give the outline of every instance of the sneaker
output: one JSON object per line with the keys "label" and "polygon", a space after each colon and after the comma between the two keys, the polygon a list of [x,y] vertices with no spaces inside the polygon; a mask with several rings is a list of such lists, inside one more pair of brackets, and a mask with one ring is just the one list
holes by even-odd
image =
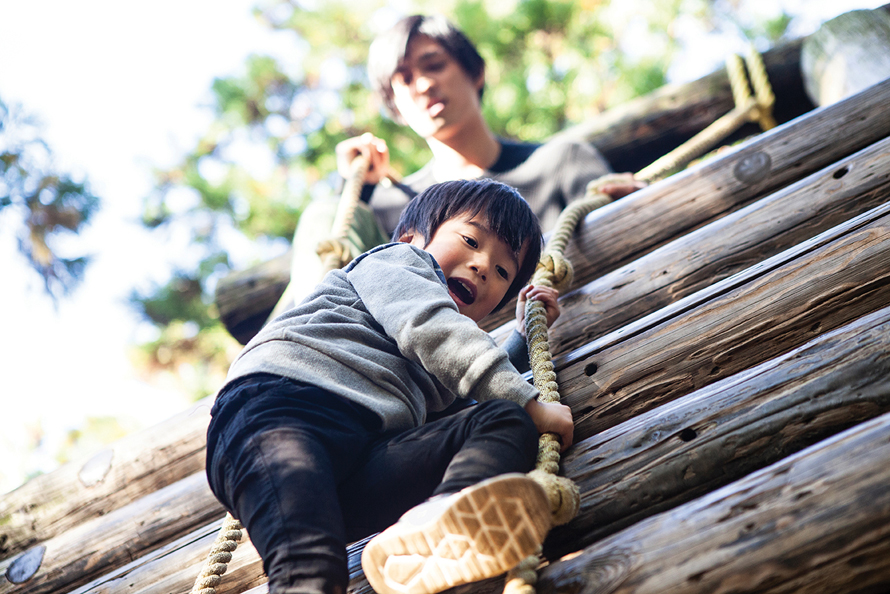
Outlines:
{"label": "sneaker", "polygon": [[371,586],[379,594],[432,594],[459,585],[474,582],[504,573],[538,550],[551,526],[551,515],[546,494],[539,484],[524,474],[505,474],[486,480],[454,494],[436,497],[410,510],[396,523],[369,541],[362,554],[362,568]]}

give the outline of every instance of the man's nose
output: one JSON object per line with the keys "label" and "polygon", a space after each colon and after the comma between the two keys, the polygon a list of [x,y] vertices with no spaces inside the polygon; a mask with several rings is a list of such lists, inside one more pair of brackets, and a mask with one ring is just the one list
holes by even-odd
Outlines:
{"label": "man's nose", "polygon": [[419,94],[427,92],[432,86],[433,82],[431,78],[425,75],[420,74],[415,77],[415,92]]}

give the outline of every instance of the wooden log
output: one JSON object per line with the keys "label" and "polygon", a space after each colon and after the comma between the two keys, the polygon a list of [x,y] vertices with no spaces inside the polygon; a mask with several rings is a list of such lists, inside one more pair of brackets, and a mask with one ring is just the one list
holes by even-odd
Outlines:
{"label": "wooden log", "polygon": [[847,431],[703,497],[643,521],[584,550],[580,555],[552,564],[542,570],[537,585],[538,592],[570,592],[578,594],[711,593],[719,592],[762,593],[886,592],[890,586],[890,470],[890,415],[885,415]]}
{"label": "wooden log", "polygon": [[545,549],[548,558],[558,558],[646,518],[702,495],[854,425],[890,411],[890,308],[885,308],[820,336],[799,348],[590,437],[569,450],[562,463],[563,472],[577,483],[582,493],[580,514],[569,524],[552,530]]}
{"label": "wooden log", "polygon": [[[807,114],[754,139],[731,151],[631,195],[588,215],[567,252],[575,267],[575,287],[580,286],[645,254],[674,239],[874,143],[890,134],[890,114],[884,107],[890,100],[890,80],[836,104]],[[243,306],[253,311],[260,306],[260,300],[244,289],[244,300],[227,300],[225,309],[220,306],[220,316],[227,328],[239,341],[246,342],[261,326],[260,315],[249,324],[235,326],[229,322],[229,316]],[[512,319],[509,306],[483,320],[485,330],[495,329]],[[224,283],[218,289],[217,300],[229,291],[242,291]],[[282,271],[289,267],[289,258],[275,264]],[[270,312],[278,298],[261,305]],[[825,143],[818,140],[831,137],[833,142]],[[255,277],[253,281],[258,285],[262,282]]]}
{"label": "wooden log", "polygon": [[31,555],[33,561],[39,561],[32,572],[20,572],[14,584],[7,579],[0,582],[0,593],[33,594],[69,591],[130,562],[135,557],[143,556],[181,536],[223,517],[226,512],[211,493],[203,471],[193,475],[145,496],[128,505],[74,527],[59,535],[43,542],[18,556],[0,562],[0,572],[5,574],[9,568]]}
{"label": "wooden log", "polygon": [[575,436],[578,441],[657,406],[799,346],[812,338],[890,303],[890,204],[884,204],[816,237],[608,335],[562,357],[554,358],[564,403],[571,406],[575,414]]}
{"label": "wooden log", "polygon": [[261,264],[243,271],[236,271],[220,279],[215,290],[215,300],[221,320],[232,336],[242,344],[246,344],[264,325],[272,310],[283,294],[290,280],[292,253],[292,248],[281,255]]}
{"label": "wooden log", "polygon": [[15,555],[38,543],[52,538],[92,518],[98,517],[203,469],[211,399],[204,399],[168,421],[119,440],[112,446],[86,459],[71,462],[48,474],[39,476],[0,498],[0,559]]}
{"label": "wooden log", "polygon": [[807,94],[816,105],[827,105],[849,96],[890,77],[890,13],[885,9],[855,10],[840,15],[824,23],[817,32],[808,37],[803,43],[800,63]]}
{"label": "wooden log", "polygon": [[[560,300],[563,315],[550,329],[549,342],[552,354],[558,355],[583,345],[657,309],[668,305],[874,207],[885,201],[890,189],[890,139],[885,139],[765,198],[664,245],[656,250],[569,293]],[[515,325],[511,322],[491,332],[498,341],[503,340]]]}
{"label": "wooden log", "polygon": [[[670,508],[737,479],[846,428],[890,410],[890,308],[886,308],[820,337],[796,350],[661,407],[577,444],[564,459],[563,472],[577,483],[582,493],[581,513],[568,525],[557,529],[549,536],[545,553],[551,558],[568,553],[654,514]],[[151,539],[141,528],[138,534],[117,533],[114,538],[92,544],[93,551],[78,557],[76,551],[51,559],[54,546],[48,543],[44,564],[34,580],[42,579],[42,572],[74,572],[66,563],[83,567],[102,566],[105,573],[115,568],[107,564],[113,543]],[[371,592],[360,573],[359,557],[364,542],[350,547],[352,591]],[[0,592],[32,593],[62,591],[63,580],[24,583],[14,590],[0,588]],[[234,585],[256,582],[256,565],[249,565],[243,570],[233,570],[222,579]],[[189,562],[168,557],[158,563],[177,569]],[[179,492],[183,501],[198,498],[184,489]],[[98,521],[91,532],[102,535]],[[237,555],[255,555],[243,548]],[[144,554],[132,545],[131,554]],[[165,504],[159,500],[155,507],[162,509]],[[124,525],[118,518],[109,524]]]}
{"label": "wooden log", "polygon": [[[614,171],[638,171],[682,144],[735,107],[730,84],[725,68],[720,69],[695,81],[665,86],[645,96],[637,98],[610,109],[582,123],[570,127],[554,136],[586,139],[596,147],[610,164]],[[796,40],[770,50],[762,54],[770,84],[776,96],[774,115],[778,123],[785,123],[813,109],[815,105],[806,94],[800,70],[801,45],[803,40]],[[758,124],[747,124],[721,143],[728,144],[760,132]]]}
{"label": "wooden log", "polygon": [[[126,565],[68,593],[73,594],[118,594],[124,592],[131,594],[185,594],[191,590],[197,576],[207,560],[207,556],[221,525],[219,521],[188,534],[146,556],[138,558]],[[263,584],[266,580],[260,559],[246,534],[238,546],[217,590],[217,594],[236,594]]]}
{"label": "wooden log", "polygon": [[[890,79],[843,101],[814,111],[776,128],[717,157],[597,210],[586,217],[566,250],[566,257],[572,262],[575,272],[573,289],[633,261],[671,241],[803,178],[890,135],[890,111],[884,107],[890,103]],[[509,306],[483,320],[481,326],[490,331],[509,321],[513,315]],[[820,142],[825,138],[831,138],[832,142]]]}

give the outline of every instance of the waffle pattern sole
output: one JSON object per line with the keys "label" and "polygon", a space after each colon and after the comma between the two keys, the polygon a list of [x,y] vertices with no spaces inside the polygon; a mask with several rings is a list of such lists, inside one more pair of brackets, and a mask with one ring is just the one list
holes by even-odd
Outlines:
{"label": "waffle pattern sole", "polygon": [[451,497],[433,513],[423,514],[423,505],[410,512],[400,521],[371,540],[362,553],[362,565],[368,582],[378,594],[431,594],[459,585],[474,582],[504,573],[538,550],[552,523],[546,494],[540,486],[524,474],[511,474],[492,478],[470,487]]}

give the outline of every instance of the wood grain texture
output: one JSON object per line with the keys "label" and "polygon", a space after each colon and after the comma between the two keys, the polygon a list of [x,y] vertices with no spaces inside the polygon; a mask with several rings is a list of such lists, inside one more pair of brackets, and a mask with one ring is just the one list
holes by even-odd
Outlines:
{"label": "wood grain texture", "polygon": [[[159,547],[222,517],[225,511],[209,490],[204,472],[200,472],[138,499],[132,503],[78,525],[57,536],[42,542],[46,549],[39,569],[33,577],[23,583],[14,585],[5,580],[0,581],[0,593],[33,594],[49,594],[71,590],[153,551]],[[0,572],[4,572],[19,557],[12,557],[0,562]]]}
{"label": "wood grain texture", "polygon": [[885,204],[799,245],[568,354],[554,360],[564,401],[574,409],[577,439],[583,439],[655,407],[787,351],[819,335],[890,303],[890,205]]}
{"label": "wood grain texture", "polygon": [[0,560],[17,554],[39,542],[50,539],[94,518],[101,516],[194,473],[203,471],[210,400],[205,399],[165,422],[117,441],[109,448],[93,456],[69,463],[50,473],[39,476],[0,498]]}
{"label": "wood grain texture", "polygon": [[582,494],[580,514],[569,524],[552,530],[545,551],[550,559],[570,553],[649,516],[691,500],[854,425],[890,411],[890,308],[884,308],[834,331],[825,333],[797,349],[636,417],[574,445],[563,459],[562,472],[577,482]]}
{"label": "wood grain texture", "polygon": [[[558,355],[578,347],[757,263],[885,202],[890,196],[890,139],[884,139],[804,179],[677,239],[636,260],[594,280],[561,298],[562,315],[550,329],[549,342],[552,354]],[[515,325],[512,321],[491,333],[498,341],[504,340]]]}
{"label": "wood grain texture", "polygon": [[[890,415],[884,415],[822,442],[689,503],[650,518],[589,547],[580,554],[543,568],[538,581],[538,592],[584,594],[709,593],[774,593],[885,592],[890,582],[890,470]],[[611,568],[606,584],[597,579],[603,565]]]}
{"label": "wood grain texture", "polygon": [[[885,106],[890,103],[890,79],[861,93],[833,105],[815,110],[759,136],[723,154],[592,212],[581,223],[566,251],[566,257],[572,262],[575,272],[573,289],[633,261],[675,239],[828,166],[890,135],[890,112]],[[491,330],[509,321],[512,316],[509,306],[483,320],[482,327]],[[818,138],[831,138],[832,142],[813,142]]]}

